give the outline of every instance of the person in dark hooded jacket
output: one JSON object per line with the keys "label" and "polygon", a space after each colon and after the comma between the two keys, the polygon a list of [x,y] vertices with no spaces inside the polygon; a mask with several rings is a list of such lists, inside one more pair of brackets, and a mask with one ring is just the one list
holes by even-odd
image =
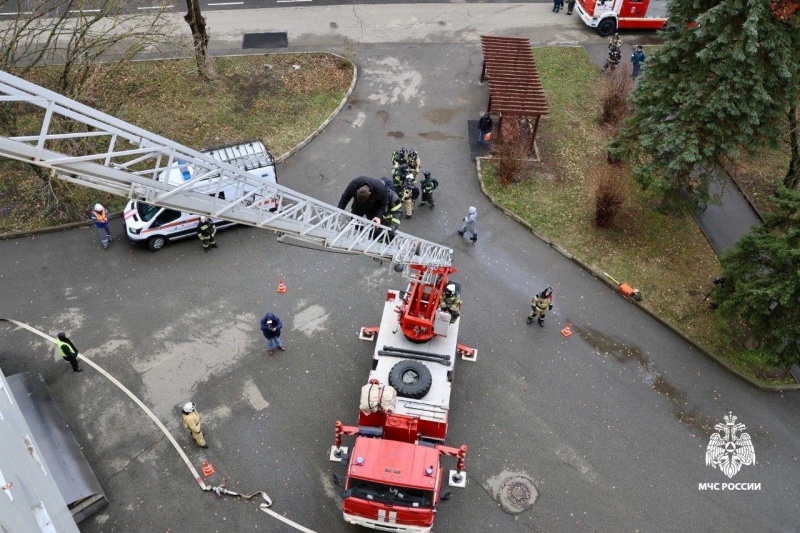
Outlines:
{"label": "person in dark hooded jacket", "polygon": [[387,205],[387,195],[386,188],[382,181],[372,178],[362,176],[354,179],[349,183],[342,195],[338,204],[338,209],[345,209],[348,204],[352,200],[353,201],[351,211],[355,215],[362,216],[371,220],[376,224],[380,224]]}
{"label": "person in dark hooded jacket", "polygon": [[283,325],[279,317],[272,312],[268,312],[261,320],[261,330],[268,343],[268,355],[273,355],[275,349],[285,351],[286,349],[283,345],[280,339],[280,336]]}

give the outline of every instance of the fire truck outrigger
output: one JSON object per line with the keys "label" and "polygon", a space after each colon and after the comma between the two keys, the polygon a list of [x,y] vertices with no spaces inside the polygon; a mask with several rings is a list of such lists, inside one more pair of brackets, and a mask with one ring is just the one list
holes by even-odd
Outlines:
{"label": "fire truck outrigger", "polygon": [[[423,533],[431,531],[439,502],[449,499],[451,493],[442,491],[444,480],[451,486],[464,487],[466,483],[464,468],[467,446],[453,448],[444,444],[448,428],[450,395],[456,356],[475,361],[478,351],[457,343],[460,318],[452,319],[451,314],[438,305],[446,288],[460,292],[460,286],[448,279],[457,270],[450,266],[426,267],[417,263],[404,267],[409,283],[405,291],[388,290],[380,326],[361,329],[360,339],[377,341],[368,382],[362,389],[358,426],[345,426],[338,420],[335,424],[335,442],[331,449],[330,460],[348,465],[344,483],[335,475],[333,480],[343,488],[343,518],[348,522],[382,531]],[[446,473],[440,462],[442,456],[457,458],[456,469]],[[351,453],[342,444],[343,435],[356,435]]]}
{"label": "fire truck outrigger", "polygon": [[596,29],[597,33],[602,36],[610,36],[619,29],[657,30],[663,28],[667,20],[666,0],[577,0],[577,13],[586,25]]}

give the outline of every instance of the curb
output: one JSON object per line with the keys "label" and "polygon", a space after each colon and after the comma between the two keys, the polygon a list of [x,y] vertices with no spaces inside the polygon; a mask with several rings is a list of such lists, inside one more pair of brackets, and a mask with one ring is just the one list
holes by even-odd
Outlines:
{"label": "curb", "polygon": [[603,275],[573,256],[569,252],[553,241],[537,232],[530,224],[514,213],[510,211],[489,194],[485,187],[481,172],[481,161],[489,158],[479,157],[476,160],[476,167],[480,189],[489,201],[506,215],[525,227],[536,237],[591,274],[610,288],[624,300],[640,309],[677,335],[699,352],[733,374],[760,390],[771,392],[778,392],[800,390],[800,383],[783,385],[773,385],[759,381],[745,375],[715,354],[710,352],[699,346],[696,342],[659,315],[638,303],[621,295],[616,285],[611,284]]}
{"label": "curb", "polygon": [[[283,154],[274,159],[275,164],[281,163],[293,155],[321,133],[340,112],[349,99],[355,87],[357,81],[358,71],[357,66],[351,61],[335,53],[323,51],[324,52],[292,52],[292,54],[324,54],[336,57],[346,61],[353,67],[353,74],[350,86],[336,109],[332,111],[319,127],[302,141]],[[37,229],[14,232],[0,233],[0,240],[6,240],[58,232],[93,225],[92,221],[83,221]],[[118,213],[109,215],[109,219],[121,217],[123,213]],[[227,55],[224,57],[230,57],[241,56],[245,54],[237,54],[233,55]]]}
{"label": "curb", "polygon": [[[5,240],[58,232],[83,227],[87,227],[95,224],[91,221],[83,221],[70,223],[38,229],[13,232],[4,233],[0,234],[0,241]],[[121,217],[123,212],[112,214],[109,215],[109,220]]]}
{"label": "curb", "polygon": [[353,76],[350,86],[339,105],[331,113],[319,127],[301,142],[286,152],[275,159],[276,164],[283,162],[298,151],[305,146],[325,129],[333,119],[337,116],[349,99],[355,87],[357,81],[358,71],[357,66],[351,61],[337,54],[330,52],[301,52],[304,53],[313,53],[317,54],[322,53],[333,56],[348,62],[353,68]]}

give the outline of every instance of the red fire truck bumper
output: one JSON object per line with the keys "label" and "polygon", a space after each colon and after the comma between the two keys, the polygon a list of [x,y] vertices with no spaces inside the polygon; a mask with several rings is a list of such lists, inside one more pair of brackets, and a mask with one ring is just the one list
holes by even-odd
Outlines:
{"label": "red fire truck bumper", "polygon": [[391,522],[391,513],[387,513],[386,521],[373,520],[345,513],[343,513],[343,517],[346,522],[364,527],[370,528],[375,530],[396,533],[430,533],[432,526],[428,527],[396,524]]}

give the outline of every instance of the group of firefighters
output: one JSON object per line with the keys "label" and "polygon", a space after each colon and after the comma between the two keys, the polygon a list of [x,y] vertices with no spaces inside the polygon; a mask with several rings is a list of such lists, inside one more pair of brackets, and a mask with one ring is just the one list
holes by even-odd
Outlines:
{"label": "group of firefighters", "polygon": [[344,210],[352,199],[351,213],[371,220],[376,224],[381,224],[393,230],[397,230],[403,214],[407,220],[412,217],[416,200],[421,196],[420,207],[428,205],[434,210],[433,192],[438,186],[438,180],[432,177],[429,171],[422,172],[422,179],[417,186],[417,181],[421,168],[421,163],[418,153],[414,150],[407,150],[403,148],[392,152],[392,179],[386,178],[377,179],[363,176],[352,179],[342,194],[337,207]]}
{"label": "group of firefighters", "polygon": [[432,193],[438,186],[438,180],[432,177],[429,171],[422,172],[423,178],[418,187],[416,183],[421,169],[421,161],[416,150],[407,150],[403,148],[392,152],[392,189],[403,206],[406,219],[411,219],[415,202],[421,193],[420,208],[429,205],[431,210],[435,207]]}

